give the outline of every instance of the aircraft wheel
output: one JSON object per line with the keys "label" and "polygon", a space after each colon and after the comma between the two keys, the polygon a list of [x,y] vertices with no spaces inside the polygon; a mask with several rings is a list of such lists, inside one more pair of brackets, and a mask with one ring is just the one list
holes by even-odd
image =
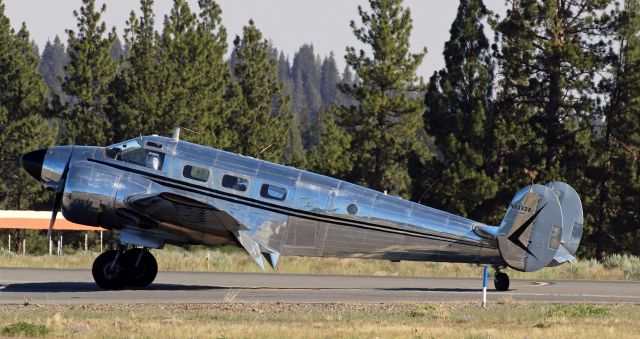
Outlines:
{"label": "aircraft wheel", "polygon": [[134,248],[125,252],[122,257],[122,260],[126,268],[126,274],[125,278],[127,286],[136,287],[145,287],[151,284],[154,280],[157,274],[158,269],[157,262],[153,255],[147,250],[139,248]]}
{"label": "aircraft wheel", "polygon": [[99,255],[95,260],[92,267],[92,274],[95,281],[98,286],[104,289],[122,289],[126,286],[125,277],[126,270],[121,257],[116,259],[118,255],[118,250],[109,250]]}
{"label": "aircraft wheel", "polygon": [[507,291],[509,288],[509,278],[507,274],[502,272],[497,271],[494,276],[494,285],[496,290],[499,291]]}

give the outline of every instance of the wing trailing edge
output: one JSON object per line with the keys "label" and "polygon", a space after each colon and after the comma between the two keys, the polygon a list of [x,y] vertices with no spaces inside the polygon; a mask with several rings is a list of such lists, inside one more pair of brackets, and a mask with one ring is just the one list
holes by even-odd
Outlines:
{"label": "wing trailing edge", "polygon": [[264,271],[265,268],[263,258],[264,258],[274,270],[276,268],[280,255],[277,251],[273,250],[260,242],[256,240],[250,235],[248,231],[234,231],[233,233],[236,237],[240,244],[245,250],[255,261]]}

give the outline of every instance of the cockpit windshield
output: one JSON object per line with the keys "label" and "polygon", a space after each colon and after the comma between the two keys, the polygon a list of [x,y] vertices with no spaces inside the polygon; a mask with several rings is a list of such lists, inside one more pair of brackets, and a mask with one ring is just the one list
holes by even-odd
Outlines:
{"label": "cockpit windshield", "polygon": [[112,159],[147,167],[157,170],[161,170],[164,158],[164,154],[160,152],[148,150],[142,147],[138,140],[134,139],[107,147],[105,151],[105,156]]}

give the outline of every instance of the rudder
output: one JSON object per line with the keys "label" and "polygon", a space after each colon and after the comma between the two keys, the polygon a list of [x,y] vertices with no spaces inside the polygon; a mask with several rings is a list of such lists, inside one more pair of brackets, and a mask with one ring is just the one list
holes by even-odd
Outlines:
{"label": "rudder", "polygon": [[581,200],[577,192],[569,185],[563,182],[551,182],[544,185],[554,192],[558,198],[561,206],[563,219],[563,228],[561,245],[553,260],[549,266],[557,266],[573,259],[581,240],[583,229],[583,213]]}

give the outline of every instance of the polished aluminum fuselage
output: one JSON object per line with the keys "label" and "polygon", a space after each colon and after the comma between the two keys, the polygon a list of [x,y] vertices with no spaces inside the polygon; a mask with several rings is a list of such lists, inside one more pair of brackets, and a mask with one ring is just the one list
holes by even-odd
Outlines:
{"label": "polished aluminum fuselage", "polygon": [[[131,231],[141,238],[160,243],[217,245],[238,243],[229,231],[229,223],[235,223],[255,240],[281,255],[331,257],[358,257],[397,260],[464,262],[500,265],[504,264],[493,238],[480,236],[474,230],[480,226],[485,229],[491,227],[471,220],[336,179],[289,167],[190,143],[157,136],[149,136],[136,139],[146,148],[164,154],[162,168],[158,170],[109,158],[102,147],[74,147],[69,175],[64,191],[63,214],[69,220],[84,224]],[[185,197],[212,207],[211,213],[202,211],[192,203],[172,206],[158,203],[156,209],[173,209],[173,215],[178,215],[172,222],[147,220],[149,215],[161,215],[163,211],[155,211],[142,215],[131,212],[131,198],[149,196],[164,192]],[[266,198],[259,193],[264,182],[286,189],[286,198],[282,201]],[[188,164],[208,169],[210,173],[205,183],[184,176],[184,168]],[[248,180],[247,191],[240,191],[223,187],[221,183],[225,174]],[[70,148],[59,148],[47,154],[46,164],[56,164],[56,156],[63,158]],[[60,169],[44,167],[43,173],[50,173],[53,182]],[[155,207],[149,203],[145,210],[151,210]]]}

